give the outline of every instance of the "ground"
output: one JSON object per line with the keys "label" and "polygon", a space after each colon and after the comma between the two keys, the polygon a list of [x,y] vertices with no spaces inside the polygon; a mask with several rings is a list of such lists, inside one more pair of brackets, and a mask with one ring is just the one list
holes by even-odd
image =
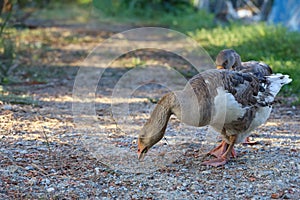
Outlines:
{"label": "ground", "polygon": [[[100,42],[116,33],[130,27],[88,26],[83,25],[60,26],[51,23],[40,28],[38,23],[28,36],[17,36],[19,40],[26,41],[33,46],[42,45],[46,48],[34,48],[28,55],[22,54],[21,61],[28,67],[23,74],[16,74],[24,79],[21,84],[9,84],[4,88],[9,93],[23,94],[32,98],[29,104],[13,104],[0,102],[0,199],[180,199],[299,199],[300,171],[300,134],[300,117],[299,106],[290,106],[291,98],[279,97],[280,103],[275,104],[270,119],[253,133],[251,139],[259,142],[255,146],[236,145],[238,156],[224,166],[216,168],[200,165],[205,158],[204,153],[218,143],[218,135],[208,127],[197,128],[181,124],[175,117],[171,118],[165,137],[147,156],[144,162],[138,162],[136,152],[136,140],[138,132],[147,119],[157,100],[168,90],[164,87],[150,82],[135,90],[130,99],[120,98],[111,98],[117,83],[124,74],[136,66],[142,65],[150,68],[158,65],[167,68],[174,67],[188,78],[194,72],[190,65],[177,56],[152,50],[132,52],[113,62],[105,71],[98,85],[95,97],[96,118],[82,124],[80,113],[72,113],[72,106],[80,106],[82,102],[75,102],[73,88],[78,69],[90,51]],[[129,105],[130,115],[114,118],[113,110],[124,104]],[[37,76],[39,81],[32,81]],[[28,57],[34,58],[28,62]]]}

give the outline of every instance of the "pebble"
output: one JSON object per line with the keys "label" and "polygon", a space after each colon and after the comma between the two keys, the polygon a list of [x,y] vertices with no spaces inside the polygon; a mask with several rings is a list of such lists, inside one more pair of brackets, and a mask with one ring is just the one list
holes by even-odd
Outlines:
{"label": "pebble", "polygon": [[29,152],[26,150],[22,150],[18,152],[21,154],[27,154]]}
{"label": "pebble", "polygon": [[12,110],[12,106],[8,104],[5,104],[3,107],[4,110]]}
{"label": "pebble", "polygon": [[34,170],[34,167],[32,166],[26,166],[25,169],[28,170]]}
{"label": "pebble", "polygon": [[285,193],[282,197],[282,199],[291,199],[291,195],[287,193]]}
{"label": "pebble", "polygon": [[[274,145],[278,136],[273,138],[273,130],[275,136],[277,128],[268,127],[268,140],[272,140],[272,145],[264,146],[264,151],[256,150],[251,151],[253,147],[236,146],[238,152],[247,152],[247,154],[240,153],[237,157],[223,167],[214,168],[200,165],[201,158],[187,157],[180,157],[174,162],[167,163],[167,170],[155,170],[148,173],[131,173],[107,167],[101,164],[101,160],[96,160],[85,153],[80,146],[62,145],[58,142],[51,142],[50,145],[57,145],[50,154],[54,157],[49,158],[48,150],[43,142],[22,140],[11,142],[9,134],[0,141],[1,146],[0,151],[0,188],[4,188],[9,192],[0,194],[0,199],[11,199],[2,194],[13,194],[13,190],[27,195],[34,199],[40,199],[44,197],[66,197],[66,199],[90,199],[92,194],[98,199],[171,199],[216,199],[269,199],[273,193],[279,194],[281,199],[297,199],[299,180],[299,157],[297,153],[289,154],[291,146],[279,147],[279,142]],[[298,138],[291,141],[294,149],[298,148]],[[36,169],[32,163],[38,161],[42,162],[37,165],[44,170]],[[76,159],[69,159],[68,155],[76,156]],[[32,157],[25,155],[35,155],[36,152],[38,156]],[[9,158],[13,158],[16,162],[12,162]],[[264,136],[257,139],[265,140]],[[54,153],[59,153],[57,159]],[[57,160],[64,157],[63,161]],[[178,136],[177,132],[174,137]]]}
{"label": "pebble", "polygon": [[187,182],[183,182],[182,186],[185,187],[186,187],[190,184]]}
{"label": "pebble", "polygon": [[18,162],[25,160],[24,159],[19,157],[15,159],[17,163]]}
{"label": "pebble", "polygon": [[201,186],[197,184],[192,184],[190,187],[191,190],[197,191],[201,190]]}
{"label": "pebble", "polygon": [[201,194],[205,194],[205,191],[200,189],[201,190],[197,190],[198,193]]}
{"label": "pebble", "polygon": [[126,192],[127,191],[129,190],[124,186],[123,185],[120,189]]}
{"label": "pebble", "polygon": [[110,186],[109,189],[110,191],[114,191],[115,189],[115,187],[114,186]]}
{"label": "pebble", "polygon": [[44,179],[43,180],[42,178],[41,183],[45,185],[49,185],[51,181],[47,178]]}
{"label": "pebble", "polygon": [[47,191],[47,192],[51,193],[49,192],[54,192],[56,190],[52,187],[46,189]]}
{"label": "pebble", "polygon": [[100,169],[101,168],[97,167],[94,169],[97,176],[98,175],[100,174]]}

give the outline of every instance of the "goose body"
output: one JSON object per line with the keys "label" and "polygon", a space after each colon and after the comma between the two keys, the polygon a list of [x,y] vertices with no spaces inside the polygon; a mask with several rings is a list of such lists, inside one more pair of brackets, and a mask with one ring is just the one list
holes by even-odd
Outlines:
{"label": "goose body", "polygon": [[233,148],[234,144],[242,142],[250,133],[254,129],[265,122],[269,117],[271,110],[271,105],[276,95],[280,90],[281,87],[291,81],[288,76],[279,74],[265,77],[264,84],[255,76],[250,73],[245,73],[229,70],[221,70],[213,69],[201,73],[193,77],[182,91],[177,91],[169,93],[162,97],[152,112],[150,117],[141,130],[138,139],[138,158],[143,159],[149,149],[159,141],[161,140],[165,132],[169,118],[173,113],[182,122],[196,127],[210,125],[222,134],[225,146],[222,150],[215,150],[217,158],[203,163],[208,165],[217,166],[225,164],[230,157],[234,152]]}

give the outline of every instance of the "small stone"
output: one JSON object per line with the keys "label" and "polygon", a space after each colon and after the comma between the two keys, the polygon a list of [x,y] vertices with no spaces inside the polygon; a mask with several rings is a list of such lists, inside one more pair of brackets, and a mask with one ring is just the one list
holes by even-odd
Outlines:
{"label": "small stone", "polygon": [[291,195],[287,193],[286,193],[281,197],[284,199],[291,199]]}
{"label": "small stone", "polygon": [[202,188],[200,186],[196,184],[192,184],[190,187],[191,190],[193,190],[197,191],[198,189],[198,191]]}
{"label": "small stone", "polygon": [[287,111],[286,114],[289,115],[294,115],[294,112],[292,111]]}
{"label": "small stone", "polygon": [[16,157],[16,162],[24,161],[23,160],[23,158],[18,157],[17,159]]}
{"label": "small stone", "polygon": [[48,179],[46,178],[41,180],[42,184],[49,185],[51,181]]}
{"label": "small stone", "polygon": [[116,186],[117,185],[120,185],[122,182],[119,180],[115,181]]}
{"label": "small stone", "polygon": [[99,175],[100,169],[101,168],[97,167],[93,170],[95,170],[96,175]]}
{"label": "small stone", "polygon": [[205,191],[201,189],[197,191],[199,194],[205,194]]}
{"label": "small stone", "polygon": [[52,187],[45,189],[48,191],[46,192],[50,192],[49,193],[54,191],[55,189]]}
{"label": "small stone", "polygon": [[186,187],[190,184],[188,182],[184,182],[182,185],[184,186],[182,187]]}
{"label": "small stone", "polygon": [[178,190],[185,191],[186,191],[187,188],[183,186],[182,186],[178,188],[180,189]]}
{"label": "small stone", "polygon": [[205,171],[203,171],[202,174],[210,174],[212,172],[209,170]]}
{"label": "small stone", "polygon": [[114,186],[110,186],[109,189],[110,191],[114,191],[115,189],[115,187]]}
{"label": "small stone", "polygon": [[28,170],[34,170],[34,167],[32,166],[26,166],[25,169]]}
{"label": "small stone", "polygon": [[34,177],[30,179],[27,181],[31,184],[36,184],[37,182],[36,178]]}
{"label": "small stone", "polygon": [[6,103],[3,107],[4,110],[12,110],[12,106],[7,104]]}
{"label": "small stone", "polygon": [[26,150],[22,150],[21,149],[20,154],[27,154],[29,152]]}
{"label": "small stone", "polygon": [[23,146],[24,144],[24,142],[20,141],[15,143],[17,144],[15,145],[18,145]]}
{"label": "small stone", "polygon": [[125,186],[122,186],[121,189],[125,191],[129,191],[128,190]]}

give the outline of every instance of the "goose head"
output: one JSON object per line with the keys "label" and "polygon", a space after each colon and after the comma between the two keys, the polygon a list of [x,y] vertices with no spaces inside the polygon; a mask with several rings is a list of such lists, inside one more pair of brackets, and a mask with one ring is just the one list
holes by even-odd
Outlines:
{"label": "goose head", "polygon": [[159,131],[154,126],[151,130],[143,129],[141,131],[139,135],[138,142],[138,158],[139,160],[143,160],[147,153],[149,149],[159,141],[160,141],[164,134],[165,130]]}
{"label": "goose head", "polygon": [[234,70],[236,67],[241,66],[241,59],[239,55],[234,50],[230,49],[225,49],[221,51],[220,51],[218,55],[217,56],[215,63],[216,63],[217,69],[229,69]]}

